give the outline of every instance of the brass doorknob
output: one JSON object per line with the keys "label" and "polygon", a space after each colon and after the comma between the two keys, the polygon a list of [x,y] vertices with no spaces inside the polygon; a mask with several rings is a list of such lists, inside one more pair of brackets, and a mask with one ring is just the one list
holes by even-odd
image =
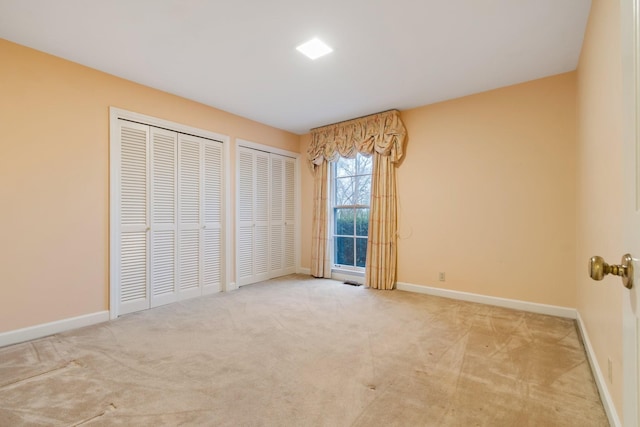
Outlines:
{"label": "brass doorknob", "polygon": [[633,286],[633,257],[629,254],[625,254],[622,258],[621,265],[610,265],[606,263],[602,257],[598,256],[591,257],[589,263],[589,271],[590,277],[594,280],[601,281],[608,273],[622,277],[622,281],[624,286],[630,290]]}

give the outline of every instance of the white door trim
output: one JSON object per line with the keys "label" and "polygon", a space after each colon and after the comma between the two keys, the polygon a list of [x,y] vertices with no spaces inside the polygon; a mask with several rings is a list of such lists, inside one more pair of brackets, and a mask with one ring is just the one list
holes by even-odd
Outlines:
{"label": "white door trim", "polygon": [[[621,31],[622,77],[624,153],[634,153],[637,155],[624,155],[625,181],[625,211],[626,217],[625,226],[634,228],[625,233],[625,251],[631,253],[636,259],[636,265],[640,253],[636,253],[638,236],[640,232],[637,228],[640,205],[640,144],[638,128],[640,124],[640,88],[638,80],[640,73],[640,44],[639,37],[640,29],[639,18],[640,0],[620,0]],[[640,310],[640,306],[634,309],[640,290],[640,283],[636,283],[631,291],[623,292],[623,400],[623,426],[638,426],[640,421],[638,413],[639,389],[638,344],[638,319],[635,310]]]}
{"label": "white door trim", "polygon": [[258,143],[252,142],[247,140],[236,138],[236,147],[241,146],[243,147],[270,153],[277,154],[298,159],[300,158],[300,154],[298,153]]}
{"label": "white door trim", "polygon": [[224,188],[224,242],[225,258],[224,291],[234,288],[229,280],[232,270],[230,257],[227,255],[231,253],[231,242],[230,201],[230,160],[229,147],[230,137],[225,135],[166,120],[110,106],[109,110],[110,142],[110,198],[109,202],[110,218],[110,247],[109,252],[110,256],[109,267],[110,274],[109,283],[109,316],[111,320],[119,316],[118,297],[118,286],[117,282],[118,274],[118,235],[120,230],[119,219],[119,172],[120,168],[118,120],[122,119],[160,128],[214,140],[221,142],[223,146]]}

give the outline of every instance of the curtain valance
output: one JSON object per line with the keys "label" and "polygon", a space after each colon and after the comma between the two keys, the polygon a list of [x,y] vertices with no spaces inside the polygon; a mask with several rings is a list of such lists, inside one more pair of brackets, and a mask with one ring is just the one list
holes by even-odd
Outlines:
{"label": "curtain valance", "polygon": [[307,157],[312,168],[321,164],[325,161],[336,161],[339,157],[354,158],[358,152],[365,155],[372,155],[374,152],[384,156],[389,156],[393,163],[397,162],[404,156],[403,146],[406,135],[406,130],[397,110],[389,111],[314,129],[311,132],[311,143],[307,151]]}

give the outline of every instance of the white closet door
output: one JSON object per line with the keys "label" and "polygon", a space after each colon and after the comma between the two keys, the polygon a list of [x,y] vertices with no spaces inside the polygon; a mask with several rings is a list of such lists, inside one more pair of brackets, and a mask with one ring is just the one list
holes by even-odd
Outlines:
{"label": "white closet door", "polygon": [[284,182],[284,159],[282,156],[271,154],[270,158],[271,170],[271,210],[270,233],[270,248],[271,254],[270,277],[277,277],[283,275],[285,254],[284,241],[285,217],[284,200],[285,189]]}
{"label": "white closet door", "polygon": [[207,294],[221,291],[223,278],[222,271],[223,260],[222,233],[223,162],[223,147],[222,143],[204,140],[202,144],[202,174],[201,178],[202,186],[202,232],[201,238],[202,244],[201,258],[202,262],[202,293]]}
{"label": "white closet door", "polygon": [[255,174],[254,179],[255,197],[254,258],[254,281],[262,281],[270,278],[269,270],[269,259],[270,255],[269,244],[269,208],[270,190],[269,167],[270,158],[268,153],[259,151],[255,151]]}
{"label": "white closet door", "polygon": [[284,157],[284,228],[283,245],[284,247],[283,274],[291,274],[295,273],[296,267],[296,241],[295,237],[296,227],[296,170],[297,162],[294,158]]}
{"label": "white closet door", "polygon": [[271,232],[271,241],[270,245],[271,255],[271,277],[277,277],[295,272],[296,259],[295,242],[296,220],[295,187],[296,159],[271,153],[271,220],[270,224]]}
{"label": "white closet door", "polygon": [[178,293],[176,282],[177,226],[177,196],[176,181],[177,159],[177,134],[178,133],[151,127],[151,157],[150,161],[151,177],[151,187],[150,210],[151,219],[150,242],[150,291],[151,297],[150,306],[154,307],[176,301]]}
{"label": "white closet door", "polygon": [[237,171],[237,212],[236,216],[237,238],[237,255],[236,259],[237,267],[237,279],[238,287],[252,282],[254,261],[253,246],[254,220],[254,157],[253,150],[249,150],[242,147],[238,147],[237,154],[238,158]]}
{"label": "white closet door", "polygon": [[178,196],[179,200],[178,209],[178,275],[179,295],[180,299],[195,297],[201,295],[200,278],[201,273],[200,256],[200,235],[201,191],[200,187],[201,173],[201,157],[200,152],[201,146],[199,138],[181,134],[178,137]]}
{"label": "white closet door", "polygon": [[130,121],[139,117],[114,119],[111,143],[111,164],[112,184],[111,188],[111,278],[112,314],[120,315],[151,308],[183,299],[221,291],[224,279],[224,242],[226,237],[222,225],[224,217],[224,147],[222,142],[193,136],[162,128]]}
{"label": "white closet door", "polygon": [[242,147],[238,147],[238,181],[237,244],[237,283],[241,286],[270,278],[270,158],[269,153]]}
{"label": "white closet door", "polygon": [[117,241],[119,256],[119,290],[118,294],[119,314],[124,314],[149,308],[149,266],[148,262],[149,234],[149,213],[147,208],[149,204],[148,177],[149,139],[149,127],[119,119],[118,123],[120,135],[119,218],[119,234]]}

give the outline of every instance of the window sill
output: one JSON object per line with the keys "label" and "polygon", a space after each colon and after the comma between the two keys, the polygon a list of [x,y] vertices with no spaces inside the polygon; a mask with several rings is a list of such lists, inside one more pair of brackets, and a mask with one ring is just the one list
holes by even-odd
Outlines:
{"label": "window sill", "polygon": [[331,278],[335,280],[344,281],[348,280],[353,281],[364,284],[364,271],[358,271],[333,267],[331,271]]}

